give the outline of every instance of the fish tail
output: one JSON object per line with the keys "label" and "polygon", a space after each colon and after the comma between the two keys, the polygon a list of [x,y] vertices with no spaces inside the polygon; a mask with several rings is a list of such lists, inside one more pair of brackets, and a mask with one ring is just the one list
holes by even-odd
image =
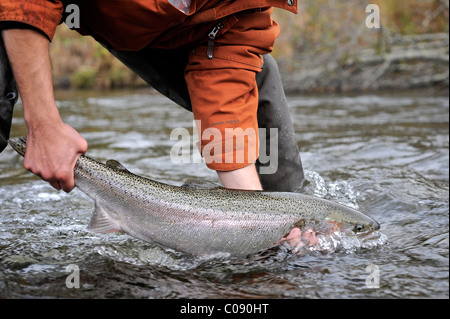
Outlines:
{"label": "fish tail", "polygon": [[27,137],[19,137],[17,138],[13,138],[9,140],[9,143],[14,150],[19,154],[22,156],[25,156],[26,146]]}

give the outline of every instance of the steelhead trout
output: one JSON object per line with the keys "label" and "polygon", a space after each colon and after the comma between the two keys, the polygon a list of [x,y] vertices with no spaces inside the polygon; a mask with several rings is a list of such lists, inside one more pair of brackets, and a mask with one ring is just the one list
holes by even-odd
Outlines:
{"label": "steelhead trout", "polygon": [[[95,201],[95,209],[87,230],[99,233],[122,231],[134,237],[187,253],[199,255],[204,254],[227,253],[233,256],[243,256],[265,250],[288,234],[293,227],[313,227],[327,221],[345,226],[356,234],[367,234],[380,228],[379,224],[369,216],[348,207],[319,198],[296,193],[232,190],[219,187],[210,189],[175,186],[162,183],[130,173],[116,161],[109,161],[105,165],[85,156],[80,156],[74,170],[76,186]],[[15,138],[10,140],[11,146],[21,155],[25,155],[26,138]]]}

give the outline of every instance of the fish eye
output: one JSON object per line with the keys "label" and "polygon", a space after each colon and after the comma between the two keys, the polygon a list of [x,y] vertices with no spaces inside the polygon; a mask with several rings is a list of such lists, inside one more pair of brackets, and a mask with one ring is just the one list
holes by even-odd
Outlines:
{"label": "fish eye", "polygon": [[354,228],[354,232],[356,233],[360,233],[365,231],[366,228],[364,224],[358,223],[357,223]]}

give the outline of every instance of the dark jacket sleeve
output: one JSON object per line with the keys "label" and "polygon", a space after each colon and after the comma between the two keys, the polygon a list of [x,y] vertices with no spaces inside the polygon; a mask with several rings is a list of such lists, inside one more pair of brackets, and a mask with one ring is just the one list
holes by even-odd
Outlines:
{"label": "dark jacket sleeve", "polygon": [[63,4],[58,0],[2,0],[0,3],[0,22],[5,28],[9,28],[11,25],[4,22],[13,22],[25,24],[41,31],[52,41],[57,26],[60,23],[63,11]]}

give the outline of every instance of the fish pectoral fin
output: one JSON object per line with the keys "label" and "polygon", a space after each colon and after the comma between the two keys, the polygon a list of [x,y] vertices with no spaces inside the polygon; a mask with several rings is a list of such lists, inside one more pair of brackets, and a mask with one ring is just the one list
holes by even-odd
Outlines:
{"label": "fish pectoral fin", "polygon": [[103,207],[96,201],[95,204],[95,208],[88,227],[87,226],[87,230],[96,233],[110,233],[120,231],[120,227],[114,219],[110,217]]}
{"label": "fish pectoral fin", "polygon": [[129,172],[129,170],[124,167],[121,163],[116,160],[111,159],[106,161],[106,165],[109,167],[120,171]]}

